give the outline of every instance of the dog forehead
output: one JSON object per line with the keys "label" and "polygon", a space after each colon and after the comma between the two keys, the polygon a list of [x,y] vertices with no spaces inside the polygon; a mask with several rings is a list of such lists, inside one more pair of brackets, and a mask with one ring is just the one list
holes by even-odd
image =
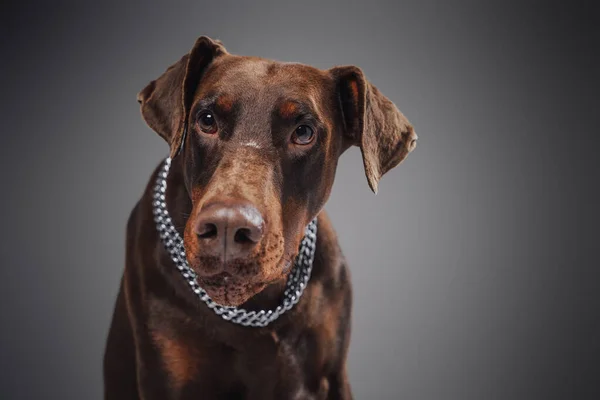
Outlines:
{"label": "dog forehead", "polygon": [[284,62],[249,56],[233,56],[229,55],[214,62],[206,73],[200,84],[198,96],[204,96],[210,93],[217,93],[226,97],[236,99],[252,98],[256,99],[258,93],[264,95],[272,99],[277,98],[281,99],[287,97],[296,99],[321,97],[321,92],[328,87],[328,75],[323,71],[311,66],[302,63]]}

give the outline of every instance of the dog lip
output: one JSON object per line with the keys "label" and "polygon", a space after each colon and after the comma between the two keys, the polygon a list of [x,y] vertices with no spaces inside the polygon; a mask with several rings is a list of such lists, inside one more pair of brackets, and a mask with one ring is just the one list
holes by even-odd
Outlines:
{"label": "dog lip", "polygon": [[227,284],[231,282],[232,278],[232,275],[228,272],[221,272],[216,274],[208,276],[199,276],[199,279],[204,283],[213,286],[222,286]]}

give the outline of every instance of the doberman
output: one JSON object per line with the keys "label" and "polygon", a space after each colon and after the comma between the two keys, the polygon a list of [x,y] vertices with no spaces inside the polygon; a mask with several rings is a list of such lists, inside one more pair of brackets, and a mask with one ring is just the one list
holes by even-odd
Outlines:
{"label": "doberman", "polygon": [[254,327],[231,323],[204,302],[182,277],[159,234],[153,213],[155,182],[162,169],[156,168],[144,193],[133,210],[127,224],[126,262],[104,354],[105,399],[352,399],[345,366],[350,334],[352,296],[349,272],[334,231],[323,209],[331,190],[339,156],[352,145],[359,146],[369,186],[375,193],[381,176],[401,162],[416,145],[417,136],[405,116],[354,66],[338,66],[325,70],[298,63],[288,63],[229,53],[220,41],[201,36],[190,51],[138,94],[142,117],[148,125],[170,144],[170,165],[164,198],[172,224],[182,240],[186,260],[202,291],[218,305],[253,310],[274,310],[280,303],[308,225],[315,217],[318,228],[311,277],[296,305],[265,326]]}

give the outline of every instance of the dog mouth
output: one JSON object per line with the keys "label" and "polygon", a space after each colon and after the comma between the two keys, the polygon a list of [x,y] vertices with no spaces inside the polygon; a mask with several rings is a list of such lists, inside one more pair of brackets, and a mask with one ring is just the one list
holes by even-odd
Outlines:
{"label": "dog mouth", "polygon": [[198,284],[214,302],[224,306],[238,306],[261,292],[264,288],[285,278],[294,266],[295,259],[294,254],[270,254],[262,259],[252,258],[227,260],[225,264],[220,257],[202,254],[202,253],[194,241],[186,247],[187,256],[190,267],[196,274]]}
{"label": "dog mouth", "polygon": [[[266,276],[260,273],[249,275],[239,274],[234,271],[225,271],[222,269],[212,274],[207,274],[197,273],[198,284],[203,288],[213,301],[223,306],[240,306],[251,298],[259,293],[270,284],[277,282],[283,277],[279,274],[276,276]],[[284,273],[289,272],[293,266],[293,261],[284,260],[280,260],[279,269],[283,269]]]}
{"label": "dog mouth", "polygon": [[206,277],[199,277],[199,279],[204,285],[214,287],[223,287],[234,282],[234,277],[228,272],[222,272],[217,274]]}
{"label": "dog mouth", "polygon": [[213,276],[205,278],[199,278],[198,282],[203,288],[213,301],[220,305],[234,307],[242,304],[261,291],[267,285],[261,282],[253,283],[238,279],[227,272],[223,272]]}

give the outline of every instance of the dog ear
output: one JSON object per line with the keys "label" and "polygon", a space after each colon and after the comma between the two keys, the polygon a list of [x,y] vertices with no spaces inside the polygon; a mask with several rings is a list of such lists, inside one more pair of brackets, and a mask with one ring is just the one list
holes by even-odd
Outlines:
{"label": "dog ear", "polygon": [[184,129],[195,91],[199,83],[204,70],[217,57],[228,52],[220,41],[211,39],[205,36],[201,36],[188,54],[184,55],[178,62],[172,65],[158,78],[152,81],[137,95],[137,99],[141,106],[141,113],[143,118],[148,125],[169,143],[171,151],[171,159],[175,156],[181,144]]}
{"label": "dog ear", "polygon": [[335,80],[337,93],[341,109],[345,135],[349,138],[351,143],[360,147],[362,154],[365,172],[369,185],[373,192],[377,193],[379,180],[388,171],[399,164],[415,148],[417,136],[412,126],[398,108],[373,85],[367,81],[361,69],[354,66],[339,66],[331,69],[330,71]]}

